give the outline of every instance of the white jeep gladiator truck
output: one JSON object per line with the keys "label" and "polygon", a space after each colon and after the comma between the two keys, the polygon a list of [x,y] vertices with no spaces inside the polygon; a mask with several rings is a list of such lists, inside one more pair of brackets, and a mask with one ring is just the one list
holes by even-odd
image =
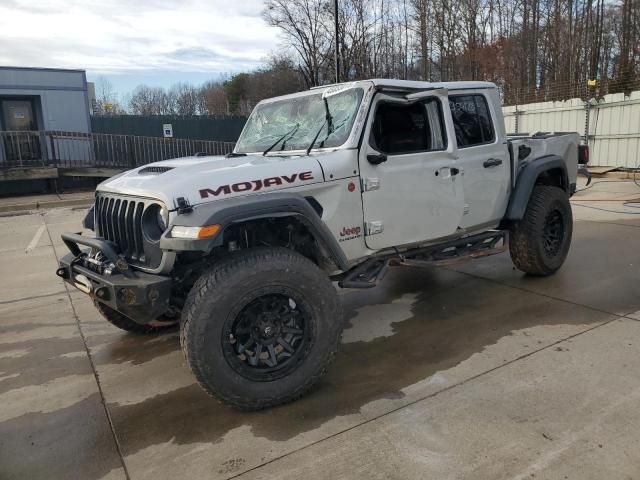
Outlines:
{"label": "white jeep gladiator truck", "polygon": [[530,275],[547,276],[559,269],[567,256],[572,234],[572,216],[569,199],[575,190],[578,158],[583,148],[576,133],[506,136],[497,86],[484,82],[433,83],[391,80],[369,80],[317,88],[260,102],[251,114],[233,152],[225,156],[197,156],[157,162],[122,173],[101,183],[84,223],[96,236],[62,235],[71,253],[61,259],[57,275],[93,297],[99,312],[114,325],[130,332],[155,332],[179,322],[182,347],[189,366],[202,388],[222,401],[243,409],[260,409],[296,399],[313,386],[325,372],[336,351],[344,322],[334,282],[342,288],[369,288],[378,284],[390,266],[436,265],[498,253],[508,248],[516,268]]}

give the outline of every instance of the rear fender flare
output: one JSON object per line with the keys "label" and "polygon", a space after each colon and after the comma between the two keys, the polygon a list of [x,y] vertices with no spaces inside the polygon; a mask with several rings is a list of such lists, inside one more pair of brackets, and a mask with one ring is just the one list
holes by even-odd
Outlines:
{"label": "rear fender flare", "polygon": [[562,157],[555,155],[547,155],[527,162],[521,169],[517,177],[516,184],[510,198],[505,217],[505,220],[516,221],[523,218],[530,197],[534,187],[540,175],[547,171],[558,169],[561,171],[562,179],[561,177],[562,187],[569,196],[569,188],[570,189],[566,165]]}

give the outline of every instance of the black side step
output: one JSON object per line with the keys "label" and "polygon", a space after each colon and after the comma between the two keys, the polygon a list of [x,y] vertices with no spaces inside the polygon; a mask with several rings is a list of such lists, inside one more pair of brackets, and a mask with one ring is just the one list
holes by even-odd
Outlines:
{"label": "black side step", "polygon": [[481,234],[468,237],[435,246],[420,248],[384,256],[369,258],[346,273],[338,283],[341,288],[371,288],[377,286],[388,272],[389,266],[445,266],[463,261],[503,253],[508,247],[508,230],[492,230]]}
{"label": "black side step", "polygon": [[371,288],[376,286],[384,277],[388,270],[391,258],[369,258],[349,272],[343,279],[338,282],[339,286],[343,288]]}
{"label": "black side step", "polygon": [[407,252],[394,264],[410,266],[443,266],[457,263],[463,261],[498,254],[504,252],[508,247],[508,231],[504,230],[495,230],[453,241],[445,244]]}

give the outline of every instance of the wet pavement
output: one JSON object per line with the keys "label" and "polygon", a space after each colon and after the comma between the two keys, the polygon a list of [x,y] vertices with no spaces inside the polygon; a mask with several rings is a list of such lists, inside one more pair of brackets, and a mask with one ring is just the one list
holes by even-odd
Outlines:
{"label": "wet pavement", "polygon": [[531,478],[626,479],[640,476],[640,368],[640,216],[590,208],[629,212],[621,200],[640,197],[640,189],[631,182],[606,182],[574,196],[574,241],[566,264],[553,278],[530,278],[513,269],[508,253],[447,268],[393,269],[380,287],[368,291],[340,291],[346,315],[342,347],[327,377],[306,397],[289,405],[257,413],[241,413],[212,400],[195,384],[180,351],[177,332],[148,337],[129,335],[106,323],[82,293],[68,289],[54,274],[56,258],[66,252],[59,233],[79,230],[83,210],[55,209],[35,214],[0,218],[0,479],[67,479],[279,478],[455,479]]}

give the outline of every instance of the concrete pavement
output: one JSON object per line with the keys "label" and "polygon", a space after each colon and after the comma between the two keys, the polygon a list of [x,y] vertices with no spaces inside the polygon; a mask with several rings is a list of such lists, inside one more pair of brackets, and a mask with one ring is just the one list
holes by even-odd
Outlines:
{"label": "concrete pavement", "polygon": [[342,348],[326,379],[311,394],[292,404],[258,413],[242,413],[216,403],[199,389],[184,363],[176,333],[145,337],[127,335],[101,319],[85,295],[69,289],[53,274],[57,258],[66,251],[58,235],[65,231],[78,231],[84,212],[61,208],[25,216],[0,218],[0,478],[159,479],[345,478],[454,479],[534,478],[623,479],[640,477],[640,455],[635,447],[640,437],[640,217],[621,201],[640,197],[640,189],[631,182],[601,182],[574,197],[574,239],[568,262],[553,278],[529,279],[513,269],[508,253],[446,269],[394,269],[376,290],[340,292],[347,315]]}

